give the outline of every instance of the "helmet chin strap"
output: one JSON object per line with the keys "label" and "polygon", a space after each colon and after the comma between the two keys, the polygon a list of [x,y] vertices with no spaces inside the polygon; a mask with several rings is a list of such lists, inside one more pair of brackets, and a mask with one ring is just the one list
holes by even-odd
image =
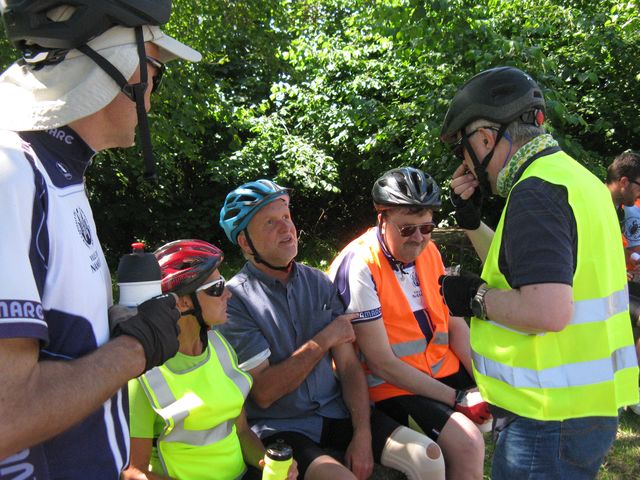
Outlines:
{"label": "helmet chin strap", "polygon": [[136,41],[140,67],[140,81],[135,84],[129,84],[120,71],[97,52],[87,45],[79,46],[78,50],[88,56],[120,86],[122,92],[131,100],[135,102],[138,120],[138,131],[143,153],[143,157],[145,162],[145,171],[144,176],[146,180],[157,183],[156,163],[153,155],[148,117],[145,106],[145,95],[148,85],[148,71],[146,63],[146,53],[144,45],[143,27],[139,26],[135,28]]}
{"label": "helmet chin strap", "polygon": [[463,134],[462,141],[467,152],[468,152],[474,166],[476,177],[479,183],[479,188],[484,195],[489,196],[492,194],[491,186],[486,169],[488,165],[493,157],[496,148],[506,130],[506,125],[501,125],[497,133],[493,147],[481,161],[478,158],[467,137]]}
{"label": "helmet chin strap", "polygon": [[181,316],[185,316],[192,315],[196,318],[200,327],[200,339],[204,348],[208,342],[208,337],[207,335],[210,328],[204,320],[200,303],[197,298],[196,292],[195,291],[190,294],[191,301],[192,299],[193,308],[183,312],[181,312]]}
{"label": "helmet chin strap", "polygon": [[[384,247],[388,253],[389,257],[392,262],[394,267],[403,274],[408,274],[404,268],[404,264],[401,260],[396,259],[388,245],[386,238],[386,226],[384,235],[381,230],[380,233],[380,237],[382,240]],[[378,227],[380,230],[381,224],[381,222],[378,222]],[[385,215],[382,215],[382,219],[383,217]]]}
{"label": "helmet chin strap", "polygon": [[288,272],[293,262],[293,258],[286,266],[275,266],[269,263],[260,256],[257,251],[251,239],[247,228],[244,231],[247,242],[251,250],[253,256],[256,263],[260,263],[264,265],[273,270],[279,271]]}

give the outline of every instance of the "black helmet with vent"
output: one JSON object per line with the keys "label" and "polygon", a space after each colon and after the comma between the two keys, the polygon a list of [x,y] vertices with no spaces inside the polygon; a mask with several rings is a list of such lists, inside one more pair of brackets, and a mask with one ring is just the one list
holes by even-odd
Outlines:
{"label": "black helmet with vent", "polygon": [[378,209],[393,207],[418,207],[439,210],[441,205],[440,190],[438,186],[431,176],[416,168],[410,167],[402,167],[387,171],[375,181],[372,191],[373,202]]}
{"label": "black helmet with vent", "polygon": [[[84,45],[113,26],[135,27],[145,25],[162,25],[169,21],[171,10],[171,0],[4,0],[0,5],[7,36],[18,49],[29,52],[40,50],[45,51],[56,49],[68,50]],[[52,18],[52,12],[56,12],[56,17],[65,18]]]}
{"label": "black helmet with vent", "polygon": [[482,72],[474,76],[460,88],[450,103],[441,131],[441,139],[445,142],[450,143],[455,141],[458,132],[475,120],[482,118],[505,126],[521,116],[526,123],[534,123],[540,118],[535,112],[545,110],[545,101],[541,90],[537,84],[528,74],[514,67],[497,67]]}

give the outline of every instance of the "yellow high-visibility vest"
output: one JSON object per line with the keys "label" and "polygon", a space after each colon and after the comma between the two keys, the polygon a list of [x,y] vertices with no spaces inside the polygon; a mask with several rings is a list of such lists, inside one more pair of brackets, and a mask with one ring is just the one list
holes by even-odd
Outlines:
{"label": "yellow high-visibility vest", "polygon": [[[554,184],[566,187],[570,206],[574,214],[577,228],[577,264],[573,279],[574,314],[569,324],[561,332],[525,333],[494,322],[471,318],[471,341],[474,375],[483,397],[488,402],[524,417],[547,421],[592,416],[617,416],[619,407],[638,402],[638,369],[630,322],[624,256],[619,238],[619,226],[608,189],[584,167],[563,152],[535,159],[526,169],[518,183],[529,177],[537,177]],[[511,289],[499,267],[499,255],[508,198],[482,271],[482,277],[490,288]],[[543,310],[538,313],[542,317],[548,313]]]}
{"label": "yellow high-visibility vest", "polygon": [[203,479],[229,480],[242,477],[246,469],[234,421],[239,415],[252,384],[252,377],[238,368],[235,352],[220,333],[210,330],[207,355],[202,363],[185,372],[174,372],[165,364],[148,371],[138,379],[154,410],[165,421],[165,427],[157,441],[158,464],[151,467],[162,468],[162,473],[173,478],[194,480]]}

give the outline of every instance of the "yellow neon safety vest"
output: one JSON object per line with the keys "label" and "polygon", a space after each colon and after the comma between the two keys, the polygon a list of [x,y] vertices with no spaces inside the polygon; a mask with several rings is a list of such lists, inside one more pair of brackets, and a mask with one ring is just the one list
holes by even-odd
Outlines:
{"label": "yellow neon safety vest", "polygon": [[[577,264],[573,279],[574,316],[562,331],[537,334],[524,333],[493,322],[471,318],[471,342],[474,374],[482,395],[488,402],[525,417],[546,421],[593,416],[617,416],[619,407],[638,402],[638,367],[630,324],[624,256],[619,238],[619,228],[609,192],[605,186],[585,168],[562,151],[537,159],[528,166],[519,181],[535,176],[548,182],[566,187],[570,206],[575,216],[578,240]],[[482,271],[482,277],[490,287],[506,290],[511,289],[499,268],[498,259],[508,198]]]}
{"label": "yellow neon safety vest", "polygon": [[138,379],[154,410],[165,421],[165,428],[156,442],[160,466],[165,475],[184,480],[212,479],[225,480],[240,478],[246,470],[234,421],[239,415],[252,384],[252,377],[238,367],[235,352],[220,333],[210,330],[207,355],[202,363],[185,372],[173,372],[165,364],[148,371]]}

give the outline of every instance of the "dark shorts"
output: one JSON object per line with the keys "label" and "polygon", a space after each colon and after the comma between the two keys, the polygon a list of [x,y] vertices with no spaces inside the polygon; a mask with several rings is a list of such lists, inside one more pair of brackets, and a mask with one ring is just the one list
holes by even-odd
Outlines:
{"label": "dark shorts", "polygon": [[[403,395],[384,400],[376,403],[376,407],[402,425],[408,426],[409,415],[430,439],[437,442],[440,433],[454,411],[450,406],[420,395]],[[438,380],[450,387],[457,389],[466,389],[475,387],[475,382],[462,366],[458,372],[450,376]]]}
{"label": "dark shorts", "polygon": [[[353,432],[352,424],[350,419],[338,419],[324,418],[320,443],[316,443],[304,435],[296,432],[282,431],[262,439],[265,446],[280,439],[292,447],[294,458],[298,464],[299,478],[303,478],[310,464],[317,458],[323,455],[338,453],[342,454],[347,448],[351,440]],[[400,425],[389,417],[373,408],[371,415],[372,447],[375,462],[379,463],[387,439]]]}

